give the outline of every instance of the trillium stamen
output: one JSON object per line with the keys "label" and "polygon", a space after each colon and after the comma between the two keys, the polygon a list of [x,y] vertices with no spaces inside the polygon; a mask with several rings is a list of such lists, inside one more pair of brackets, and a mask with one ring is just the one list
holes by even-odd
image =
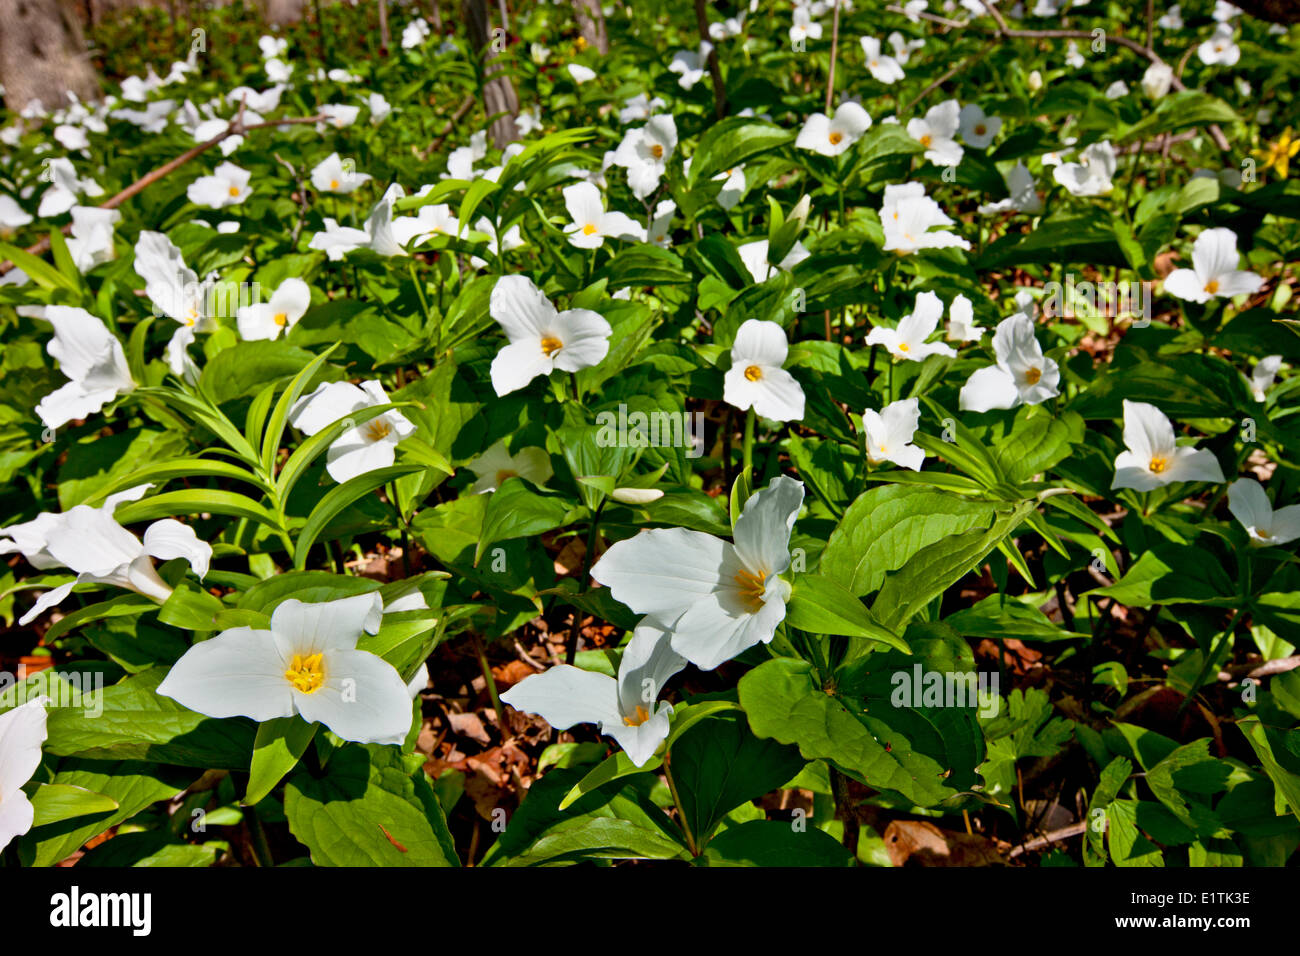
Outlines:
{"label": "trillium stamen", "polygon": [[335,179],[330,179],[330,190],[336,190],[339,188],[340,184],[339,180]]}
{"label": "trillium stamen", "polygon": [[741,599],[748,610],[753,613],[765,605],[764,596],[766,588],[766,571],[751,572],[746,569],[742,569],[736,574],[734,579],[740,591]]}
{"label": "trillium stamen", "polygon": [[1208,294],[1213,295],[1218,292],[1220,285],[1217,279],[1211,279],[1204,285],[1204,291]]}
{"label": "trillium stamen", "polygon": [[388,436],[392,431],[392,427],[390,423],[381,418],[370,421],[367,423],[364,430],[367,438],[372,442],[377,442]]}
{"label": "trillium stamen", "polygon": [[931,146],[932,142],[932,138],[929,134],[925,134],[920,137],[919,141],[923,146],[927,147]]}
{"label": "trillium stamen", "polygon": [[231,197],[238,197],[240,194],[240,189],[236,186],[229,186],[228,192]]}
{"label": "trillium stamen", "polygon": [[1153,474],[1161,474],[1169,467],[1169,459],[1163,456],[1158,455],[1151,457],[1148,468]]}
{"label": "trillium stamen", "polygon": [[277,326],[283,327],[287,324],[288,318],[287,313],[283,312],[278,312],[273,315],[273,320]]}
{"label": "trillium stamen", "polygon": [[519,476],[517,472],[509,469],[502,469],[497,472],[496,477],[496,483],[499,488],[504,482],[510,478]]}
{"label": "trillium stamen", "polygon": [[663,158],[664,152],[664,147],[657,143],[651,145],[650,150],[651,154],[655,159],[659,159]]}
{"label": "trillium stamen", "polygon": [[647,721],[651,716],[645,707],[637,704],[634,715],[623,717],[623,722],[626,726],[633,727],[639,726]]}
{"label": "trillium stamen", "polygon": [[837,131],[832,131],[829,135],[829,142],[833,145],[837,145],[843,140],[843,135]]}
{"label": "trillium stamen", "polygon": [[747,380],[752,382],[760,380],[763,376],[761,368],[756,365],[749,365],[744,372],[744,376]]}
{"label": "trillium stamen", "polygon": [[1024,376],[1026,384],[1031,385],[1035,385],[1040,381],[1042,374],[1042,369],[1036,366],[1032,366],[1025,370]]}
{"label": "trillium stamen", "polygon": [[300,654],[294,654],[289,667],[284,674],[285,679],[298,690],[306,694],[314,693],[323,685],[325,677],[323,667],[323,654],[317,653],[305,657]]}
{"label": "trillium stamen", "polygon": [[548,358],[563,347],[563,343],[557,338],[550,336],[545,336],[541,339],[540,346],[542,351]]}
{"label": "trillium stamen", "polygon": [[598,231],[598,227],[595,224],[589,223],[584,226],[582,231],[584,235],[593,235]]}

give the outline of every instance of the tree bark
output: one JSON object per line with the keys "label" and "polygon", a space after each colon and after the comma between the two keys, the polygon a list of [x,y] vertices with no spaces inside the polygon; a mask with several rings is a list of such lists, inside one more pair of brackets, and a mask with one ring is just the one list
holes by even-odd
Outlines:
{"label": "tree bark", "polygon": [[387,0],[378,0],[378,6],[381,48],[386,56],[391,46],[391,39],[388,20]]}
{"label": "tree bark", "polygon": [[581,35],[587,45],[593,47],[602,55],[609,54],[609,43],[603,11],[599,0],[571,0]]}
{"label": "tree bark", "polygon": [[268,24],[281,26],[299,22],[303,19],[305,8],[305,0],[265,0],[265,16]]}
{"label": "tree bark", "polygon": [[66,106],[69,91],[84,100],[97,99],[100,93],[98,78],[89,58],[77,11],[68,0],[0,0],[0,83],[4,84],[6,107],[16,112],[37,98],[48,110]]}
{"label": "tree bark", "polygon": [[520,135],[515,120],[519,110],[517,95],[508,76],[498,75],[498,67],[493,62],[496,52],[493,48],[489,17],[485,0],[462,0],[462,11],[472,45],[484,55],[484,69],[485,81],[483,89],[484,106],[488,115],[497,117],[493,120],[490,130],[494,145],[499,148],[519,139]]}

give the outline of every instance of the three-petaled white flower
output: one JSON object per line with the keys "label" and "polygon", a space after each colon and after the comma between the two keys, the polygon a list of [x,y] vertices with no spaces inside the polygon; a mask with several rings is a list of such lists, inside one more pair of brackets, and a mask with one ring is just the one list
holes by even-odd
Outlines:
{"label": "three-petaled white flower", "polygon": [[1011,211],[1028,213],[1032,215],[1041,213],[1044,207],[1036,190],[1033,176],[1022,162],[1018,161],[1003,177],[1007,185],[1008,198],[991,203],[979,205],[978,212],[982,215],[988,215]]}
{"label": "three-petaled white flower", "polygon": [[936,331],[944,310],[942,302],[934,292],[921,292],[916,296],[913,312],[902,318],[895,329],[879,326],[872,329],[865,340],[867,345],[882,345],[897,359],[923,361],[931,355],[938,354],[955,357],[956,353],[954,349],[942,343],[927,343],[926,339]]}
{"label": "three-petaled white flower", "polygon": [[651,117],[644,126],[629,131],[614,153],[613,162],[627,170],[628,184],[637,198],[643,200],[657,187],[665,172],[667,164],[677,145],[678,139],[675,121],[672,115],[664,114]]}
{"label": "three-petaled white flower", "polygon": [[960,106],[956,99],[942,102],[928,110],[924,117],[909,120],[906,128],[909,136],[925,147],[924,157],[937,166],[955,166],[960,164],[965,150],[954,140],[960,126]]}
{"label": "three-petaled white flower", "polygon": [[863,48],[867,67],[874,78],[881,83],[888,84],[904,79],[905,73],[898,59],[893,56],[883,53],[881,41],[877,37],[863,36],[860,41]]}
{"label": "three-petaled white flower", "polygon": [[[340,483],[368,472],[393,465],[397,443],[415,433],[416,426],[396,410],[388,410],[373,418],[348,428],[332,442],[327,452],[327,473]],[[299,399],[290,412],[290,423],[307,435],[313,435],[334,423],[368,407],[389,404],[390,399],[378,381],[369,379],[359,386],[344,382],[322,383],[310,394]]]}
{"label": "three-petaled white flower", "polygon": [[1221,65],[1230,66],[1236,64],[1240,58],[1241,52],[1233,38],[1233,27],[1228,22],[1220,22],[1216,26],[1210,38],[1198,46],[1197,53],[1200,60],[1207,65]]}
{"label": "three-petaled white flower", "polygon": [[880,412],[868,409],[862,415],[867,458],[872,463],[887,461],[915,471],[920,471],[926,453],[922,449],[911,443],[918,427],[920,415],[918,398],[913,397],[905,400],[896,401],[884,406]]}
{"label": "three-petaled white flower", "polygon": [[1197,481],[1222,482],[1224,478],[1219,462],[1210,450],[1177,445],[1173,427],[1169,419],[1155,405],[1125,399],[1123,403],[1123,437],[1126,449],[1116,457],[1112,489],[1128,488],[1138,491],[1149,491],[1172,483]]}
{"label": "three-petaled white flower", "polygon": [[292,277],[283,281],[266,303],[257,303],[239,308],[236,316],[239,333],[244,340],[274,340],[294,326],[307,311],[311,303],[310,287],[302,279]]}
{"label": "three-petaled white flower", "polygon": [[401,743],[413,722],[409,687],[394,667],[375,654],[356,649],[362,633],[378,633],[383,610],[381,595],[374,592],[322,603],[305,603],[295,599],[285,600],[272,611],[269,630],[236,626],[190,648],[173,667],[156,691],[199,713],[216,718],[245,716],[259,722],[298,715],[308,722],[319,722],[344,739],[364,743]]}
{"label": "three-petaled white flower", "polygon": [[356,172],[354,162],[350,160],[345,164],[336,151],[312,169],[310,176],[313,187],[319,192],[342,194],[350,193],[372,177],[368,174]]}
{"label": "three-petaled white flower", "polygon": [[1054,168],[1053,175],[1056,181],[1075,196],[1093,196],[1102,195],[1111,191],[1113,177],[1117,168],[1116,154],[1112,145],[1106,140],[1089,145],[1081,151],[1079,163],[1061,163]]}
{"label": "three-petaled white flower", "polygon": [[732,366],[724,376],[724,401],[743,411],[752,407],[759,416],[778,421],[800,420],[804,415],[805,399],[801,386],[783,367],[788,355],[787,335],[777,322],[749,319],[738,329],[731,351]]}
{"label": "three-petaled white flower", "polygon": [[121,343],[100,319],[77,307],[52,305],[43,307],[41,316],[54,326],[54,334],[46,347],[50,355],[59,361],[61,371],[70,381],[43,398],[35,407],[36,413],[48,428],[58,428],[72,420],[86,418],[117,396],[135,389]]}
{"label": "three-petaled white flower", "polygon": [[1220,227],[1204,230],[1193,243],[1192,256],[1193,268],[1176,269],[1167,276],[1164,283],[1165,291],[1174,297],[1203,304],[1215,297],[1231,298],[1238,295],[1255,293],[1262,287],[1263,279],[1257,273],[1237,269],[1239,258],[1236,235],[1231,229]]}
{"label": "three-petaled white flower", "polygon": [[1228,508],[1246,530],[1253,545],[1262,546],[1279,546],[1300,538],[1300,505],[1291,505],[1274,510],[1263,487],[1254,479],[1244,478],[1232,482],[1228,488]]}
{"label": "three-petaled white flower", "polygon": [[34,822],[34,807],[21,788],[33,777],[41,762],[41,748],[47,737],[46,704],[50,703],[48,697],[41,696],[26,700],[23,704],[0,715],[0,851],[15,838],[29,832]]}
{"label": "three-petaled white flower", "polygon": [[214,272],[200,282],[196,273],[186,266],[180,249],[161,232],[141,231],[135,247],[135,270],[146,282],[145,293],[154,306],[155,314],[167,316],[180,324],[166,348],[167,362],[174,375],[193,380],[197,375],[197,367],[186,351],[198,332],[211,332],[216,326],[216,320],[208,314],[209,291],[216,277]]}
{"label": "three-petaled white flower", "polygon": [[764,282],[778,271],[788,271],[810,256],[809,252],[798,240],[778,265],[774,266],[768,262],[769,239],[762,239],[742,244],[736,250],[739,256],[756,283]]}
{"label": "three-petaled white flower", "polygon": [[622,654],[617,678],[564,664],[555,666],[543,673],[531,675],[501,695],[500,699],[518,710],[542,716],[554,729],[563,730],[580,723],[596,723],[601,733],[613,737],[635,766],[644,766],[667,737],[673,708],[670,703],[657,701],[667,681],[686,666],[686,660],[672,649],[668,631],[645,619],[635,629]]}
{"label": "three-petaled white flower", "polygon": [[573,372],[599,364],[607,354],[612,330],[608,322],[596,312],[585,309],[558,311],[542,292],[525,276],[504,276],[496,282],[489,299],[489,313],[502,327],[509,341],[494,358],[490,371],[492,383],[497,395],[502,396],[524,387],[537,376],[548,376],[555,370]]}
{"label": "three-petaled white flower", "polygon": [[645,241],[645,230],[636,221],[622,212],[606,211],[600,190],[590,182],[580,182],[567,186],[562,190],[567,210],[573,221],[563,228],[572,246],[585,249],[593,249],[602,246],[607,237],[632,241]]}
{"label": "three-petaled white flower", "polygon": [[192,528],[170,517],[150,524],[142,540],[121,526],[112,516],[117,504],[140,497],[148,486],[142,486],[109,497],[100,508],[81,504],[63,513],[41,513],[34,520],[0,529],[0,553],[21,552],[32,566],[44,570],[65,567],[77,573],[77,581],[66,583],[42,594],[20,621],[24,625],[66,598],[76,584],[95,583],[127,588],[161,603],[171,595],[172,589],[158,574],[151,559],[185,558],[200,580],[206,575],[212,554],[212,546],[199,540]]}
{"label": "three-petaled white flower", "polygon": [[993,343],[997,364],[975,371],[959,393],[959,409],[980,412],[996,409],[1010,409],[1022,403],[1037,404],[1057,395],[1060,376],[1058,364],[1044,355],[1035,337],[1033,320],[1020,311],[1002,320],[996,328]]}
{"label": "three-petaled white flower", "polygon": [[471,461],[466,466],[478,477],[471,489],[472,493],[479,494],[495,491],[511,477],[521,477],[541,486],[552,477],[553,473],[549,455],[545,449],[536,446],[524,447],[512,456],[507,449],[504,440],[498,440],[478,457]]}
{"label": "three-petaled white flower", "polygon": [[968,241],[953,233],[933,228],[953,225],[954,221],[944,213],[936,201],[925,195],[923,184],[913,183],[886,185],[880,217],[885,236],[884,251],[893,251],[903,254],[910,254],[926,248],[971,248]]}
{"label": "three-petaled white flower", "polygon": [[749,499],[734,526],[734,544],[706,533],[679,528],[647,530],[613,545],[591,569],[593,579],[610,587],[613,597],[671,632],[671,648],[701,669],[710,670],[760,642],[770,642],[785,615],[791,586],[780,577],[790,566],[789,538],[804,496],[803,483],[781,475]]}
{"label": "three-petaled white flower", "polygon": [[978,104],[967,104],[961,108],[959,115],[959,132],[966,144],[975,148],[984,149],[992,142],[1002,127],[1002,118],[994,116],[989,116]]}
{"label": "three-petaled white flower", "polygon": [[803,7],[796,6],[793,12],[793,23],[789,31],[789,35],[792,43],[799,43],[808,39],[820,39],[823,31],[822,25],[812,19],[809,11]]}
{"label": "three-petaled white flower", "polygon": [[841,103],[831,118],[820,112],[812,114],[806,121],[795,142],[797,148],[811,150],[826,156],[837,156],[849,149],[872,126],[872,119],[861,105],[852,101]]}
{"label": "three-petaled white flower", "polygon": [[187,189],[187,198],[197,205],[215,208],[222,208],[241,203],[246,200],[252,191],[249,185],[251,173],[229,162],[224,162],[217,166],[212,175],[198,177]]}
{"label": "three-petaled white flower", "polygon": [[1249,383],[1253,396],[1258,403],[1265,401],[1267,392],[1273,385],[1277,374],[1281,367],[1283,356],[1279,354],[1266,356],[1259,361],[1253,369]]}
{"label": "three-petaled white flower", "polygon": [[949,322],[946,334],[947,341],[975,342],[979,340],[987,329],[974,324],[973,306],[966,296],[959,294],[954,299],[949,308]]}

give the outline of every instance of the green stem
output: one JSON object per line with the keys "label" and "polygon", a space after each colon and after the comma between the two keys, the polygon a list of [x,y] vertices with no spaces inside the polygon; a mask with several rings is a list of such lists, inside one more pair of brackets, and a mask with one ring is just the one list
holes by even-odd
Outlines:
{"label": "green stem", "polygon": [[742,448],[743,466],[746,476],[752,483],[753,451],[756,416],[755,409],[751,406],[747,412]]}
{"label": "green stem", "polygon": [[692,832],[677,788],[670,768],[671,754],[666,750],[663,765],[666,781],[678,813],[679,822],[692,856],[698,856],[700,851],[696,844],[694,836]]}
{"label": "green stem", "polygon": [[481,640],[477,633],[469,631],[471,642],[485,680],[485,685],[498,719],[498,727],[503,739],[508,735],[508,725],[503,706],[500,699],[494,678]]}
{"label": "green stem", "polygon": [[1212,643],[1199,672],[1188,693],[1179,707],[1177,713],[1181,715],[1199,691],[1204,682],[1212,664],[1220,652],[1224,644],[1232,635],[1241,614],[1241,608],[1236,608],[1227,626],[1220,636]]}

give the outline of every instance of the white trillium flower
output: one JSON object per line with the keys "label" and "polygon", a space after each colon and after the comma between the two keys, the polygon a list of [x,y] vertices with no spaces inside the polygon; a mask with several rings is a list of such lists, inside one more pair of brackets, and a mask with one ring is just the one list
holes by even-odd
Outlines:
{"label": "white trillium flower", "polygon": [[769,246],[769,239],[762,239],[743,244],[736,249],[739,256],[756,283],[764,282],[778,271],[789,271],[811,255],[808,251],[798,240],[778,266],[773,266],[767,261]]}
{"label": "white trillium flower", "polygon": [[959,133],[966,144],[974,148],[983,149],[990,145],[1002,127],[1001,117],[987,115],[981,107],[976,104],[967,104],[961,108],[959,115]]}
{"label": "white trillium flower", "polygon": [[1065,61],[1067,65],[1074,69],[1080,69],[1086,64],[1083,56],[1076,41],[1068,40]]}
{"label": "white trillium flower", "polygon": [[1157,100],[1167,95],[1171,88],[1174,76],[1172,67],[1165,63],[1160,62],[1151,64],[1145,72],[1141,81],[1142,90],[1150,99]]}
{"label": "white trillium flower", "polygon": [[1174,482],[1204,481],[1217,483],[1225,480],[1218,460],[1210,450],[1177,445],[1174,430],[1169,419],[1155,405],[1125,399],[1123,403],[1124,430],[1123,437],[1126,449],[1115,458],[1115,475],[1111,486],[1113,490],[1125,488],[1143,492],[1153,490]]}
{"label": "white trillium flower", "polygon": [[880,217],[885,235],[884,250],[908,254],[924,249],[953,247],[970,249],[969,242],[953,233],[945,231],[933,231],[933,227],[954,225],[954,221],[944,213],[935,200],[925,195],[922,183],[886,185]]}
{"label": "white trillium flower", "polygon": [[1011,211],[1021,212],[1033,215],[1043,212],[1044,206],[1036,190],[1033,176],[1022,162],[1018,161],[1015,165],[1004,177],[1009,194],[1008,198],[989,204],[981,204],[977,211],[982,215],[988,215]]}
{"label": "white trillium flower", "polygon": [[378,92],[369,92],[366,98],[366,105],[370,112],[370,123],[374,126],[380,125],[392,112],[392,106],[383,94]]}
{"label": "white trillium flower", "polygon": [[960,164],[964,151],[955,139],[960,123],[960,107],[956,99],[942,102],[928,110],[923,118],[914,118],[908,121],[906,129],[909,136],[925,147],[924,157],[937,166],[955,166]]}
{"label": "white trillium flower", "polygon": [[0,193],[0,230],[12,230],[30,224],[33,220],[32,215],[24,211],[19,205],[17,201],[10,196]]}
{"label": "white trillium flower", "polygon": [[948,341],[977,342],[988,329],[974,324],[973,305],[966,296],[959,294],[954,299],[949,308],[949,322],[945,336]]}
{"label": "white trillium flower", "polygon": [[1212,15],[1214,20],[1221,22],[1225,22],[1239,16],[1243,13],[1242,9],[1231,3],[1226,0],[1216,0],[1215,7]]}
{"label": "white trillium flower", "polygon": [[571,63],[567,65],[567,70],[575,84],[581,85],[595,79],[597,75],[595,71],[583,65]]}
{"label": "white trillium flower", "polygon": [[325,251],[329,260],[336,261],[343,258],[347,253],[363,247],[385,256],[406,255],[406,251],[394,231],[393,204],[406,195],[401,184],[393,183],[372,210],[363,229],[341,226],[331,218],[324,218],[325,231],[314,234],[308,248]]}
{"label": "white trillium flower", "polygon": [[614,153],[613,162],[627,170],[628,185],[638,199],[645,200],[658,185],[666,170],[666,166],[678,143],[678,138],[674,117],[665,114],[651,117],[644,126],[629,131]]}
{"label": "white trillium flower", "polygon": [[221,208],[242,203],[252,193],[249,184],[251,173],[229,162],[224,162],[216,167],[212,175],[200,177],[187,188],[187,197],[197,205],[213,208]]}
{"label": "white trillium flower", "polygon": [[715,41],[720,41],[739,36],[743,31],[743,26],[746,14],[742,10],[738,16],[727,18],[720,22],[713,22],[709,24],[708,31],[710,38]]}
{"label": "white trillium flower", "polygon": [[56,126],[53,132],[54,139],[69,151],[85,151],[89,145],[89,141],[86,131],[79,126],[65,125]]}
{"label": "white trillium flower", "polygon": [[186,351],[197,333],[211,332],[216,326],[216,320],[209,314],[209,293],[216,276],[215,272],[200,282],[195,272],[186,266],[180,250],[162,233],[141,231],[135,247],[135,271],[146,280],[145,293],[154,306],[155,314],[171,318],[180,324],[167,346],[167,362],[172,373],[187,380],[197,379],[197,367]]}
{"label": "white trillium flower", "polygon": [[663,109],[666,105],[665,101],[657,96],[652,99],[645,93],[641,93],[624,101],[624,105],[619,111],[619,124],[626,125],[633,122],[647,120],[659,110]]}
{"label": "white trillium flower", "polygon": [[[396,444],[414,433],[417,427],[396,410],[390,410],[348,429],[332,442],[327,452],[327,472],[339,484],[365,473],[394,465]],[[368,379],[359,386],[344,382],[322,383],[310,394],[299,399],[290,411],[289,422],[307,435],[313,435],[337,421],[366,408],[390,403],[390,399],[378,381]]]}
{"label": "white trillium flower", "polygon": [[791,586],[780,577],[790,566],[789,538],[804,497],[804,484],[782,475],[749,499],[734,526],[734,544],[706,533],[679,528],[644,530],[634,537],[614,544],[591,569],[593,579],[610,587],[612,597],[671,632],[671,648],[701,669],[710,670],[758,643],[770,642],[785,613]]}
{"label": "white trillium flower", "polygon": [[1263,487],[1256,480],[1246,478],[1233,481],[1228,488],[1228,506],[1230,511],[1246,530],[1254,546],[1279,546],[1300,538],[1300,505],[1291,505],[1274,510]]}
{"label": "white trillium flower", "polygon": [[312,169],[310,176],[313,187],[319,192],[326,192],[338,194],[349,194],[373,177],[367,174],[356,172],[354,163],[346,167],[336,151]]}
{"label": "white trillium flower", "polygon": [[1020,311],[1002,320],[996,328],[993,343],[997,364],[975,371],[959,393],[959,410],[981,412],[993,409],[1009,409],[1022,404],[1039,404],[1057,395],[1060,376],[1058,364],[1044,355],[1035,337],[1033,321]]}
{"label": "white trillium flower", "polygon": [[645,620],[636,627],[622,654],[617,678],[561,663],[540,674],[530,675],[501,695],[500,699],[520,711],[539,715],[558,731],[583,723],[596,723],[601,733],[613,737],[635,766],[644,766],[668,736],[673,706],[657,699],[667,681],[686,666],[687,661],[671,648],[669,632],[653,623]]}
{"label": "white trillium flower", "polygon": [[99,265],[115,258],[114,239],[114,227],[121,218],[119,210],[94,207],[74,206],[71,212],[72,221],[71,234],[67,241],[68,250],[78,270],[84,274]]}
{"label": "white trillium flower", "polygon": [[[661,200],[656,206],[646,238],[646,242],[666,249],[672,245],[671,234],[672,221],[677,211],[676,203],[670,199]],[[726,189],[725,185],[719,196],[719,202]],[[743,173],[737,172],[739,176],[743,179]]]}
{"label": "white trillium flower", "polygon": [[607,238],[635,241],[645,241],[645,230],[637,222],[624,213],[605,210],[603,199],[598,188],[589,182],[579,182],[566,187],[562,191],[567,209],[573,221],[563,228],[572,246],[585,249],[599,248]]}
{"label": "white trillium flower", "polygon": [[1265,401],[1267,392],[1273,385],[1277,374],[1281,367],[1283,357],[1279,355],[1271,355],[1263,358],[1257,363],[1253,371],[1249,382],[1253,396],[1258,403]]}
{"label": "white trillium flower", "polygon": [[308,248],[325,252],[330,261],[340,261],[347,253],[369,245],[370,235],[365,230],[352,227],[341,226],[337,221],[329,217],[323,217],[324,230],[313,235]]}
{"label": "white trillium flower", "polygon": [[920,415],[918,398],[913,397],[905,400],[896,401],[884,406],[880,412],[868,409],[862,415],[867,457],[872,464],[888,461],[917,472],[921,469],[926,452],[911,443],[918,428]]}
{"label": "white trillium flower", "polygon": [[524,387],[538,376],[548,376],[555,370],[573,372],[599,364],[607,354],[612,330],[608,322],[596,312],[584,309],[559,311],[526,276],[503,276],[497,281],[490,295],[489,313],[502,327],[509,341],[498,353],[491,365],[491,380],[497,395],[502,396]]}
{"label": "white trillium flower", "polygon": [[457,236],[460,231],[459,221],[451,212],[450,204],[438,203],[420,207],[415,216],[401,217],[393,220],[391,227],[394,238],[401,246],[418,245],[438,235]]}
{"label": "white trillium flower", "polygon": [[[173,592],[158,574],[151,559],[185,558],[200,580],[206,575],[212,554],[212,546],[199,540],[192,528],[172,518],[156,521],[146,529],[143,541],[117,523],[111,512],[125,497],[119,494],[99,508],[79,505],[61,514],[44,513],[33,521],[2,530],[12,541],[0,541],[1,551],[21,551],[33,566],[44,569],[66,567],[77,573],[77,579],[43,593],[19,623],[25,625],[66,598],[76,584],[97,583],[127,588],[162,604]],[[143,489],[134,489],[127,494],[143,494]]]}
{"label": "white trillium flower", "polygon": [[34,823],[34,807],[21,788],[31,780],[41,763],[42,745],[47,738],[47,718],[46,705],[51,701],[44,695],[27,700],[22,704],[0,715],[0,851],[14,839],[27,833]]}
{"label": "white trillium flower", "polygon": [[1173,4],[1168,8],[1167,12],[1159,17],[1156,24],[1162,29],[1174,31],[1181,31],[1184,27],[1184,22],[1182,18],[1180,4]]}
{"label": "white trillium flower", "polygon": [[[488,236],[488,248],[494,256],[499,257],[505,252],[521,248],[526,244],[518,224],[509,227],[502,235],[498,236],[496,225],[485,217],[482,217],[474,223],[474,230]],[[470,261],[472,266],[477,269],[481,269],[487,266],[486,261],[478,257],[471,257]]]}
{"label": "white trillium flower", "polygon": [[81,308],[53,305],[43,307],[43,318],[54,326],[54,334],[46,347],[50,355],[60,362],[60,371],[71,381],[45,397],[36,405],[35,412],[47,428],[58,428],[70,421],[89,417],[118,395],[132,391],[135,387],[121,343],[100,319]]}
{"label": "white trillium flower", "polygon": [[400,46],[404,49],[411,49],[422,45],[431,33],[431,28],[428,22],[422,18],[418,18],[407,23],[403,30]]}
{"label": "white trillium flower", "polygon": [[1241,52],[1233,38],[1233,27],[1228,23],[1222,22],[1217,24],[1212,36],[1197,47],[1197,55],[1204,64],[1231,66],[1239,61]]}
{"label": "white trillium flower", "polygon": [[339,104],[327,104],[317,107],[317,113],[326,117],[318,126],[327,125],[336,129],[343,129],[354,124],[360,113],[360,107],[355,105]]}
{"label": "white trillium flower", "polygon": [[668,71],[680,74],[678,82],[682,89],[689,90],[701,80],[708,71],[708,56],[713,48],[712,44],[706,41],[702,43],[698,51],[680,51],[675,54],[669,64]]}
{"label": "white trillium flower", "polygon": [[473,493],[480,494],[495,491],[511,477],[525,478],[540,487],[554,475],[549,455],[544,448],[533,446],[522,448],[512,456],[507,449],[504,440],[498,440],[478,457],[466,465],[478,478],[471,489]]}
{"label": "white trillium flower", "polygon": [[1054,179],[1075,196],[1092,196],[1103,195],[1111,190],[1113,177],[1117,168],[1116,154],[1111,144],[1107,140],[1089,145],[1083,150],[1078,163],[1060,163],[1053,171]]}
{"label": "white trillium flower", "polygon": [[305,281],[297,278],[288,278],[282,282],[266,303],[258,303],[241,307],[237,312],[237,325],[241,338],[247,341],[276,339],[295,325],[307,311],[311,303],[310,289]]}
{"label": "white trillium flower", "polygon": [[883,345],[897,359],[923,361],[931,355],[937,354],[955,357],[956,351],[943,343],[927,343],[927,339],[935,332],[944,312],[943,304],[934,292],[921,292],[916,296],[913,312],[902,318],[894,329],[882,326],[874,327],[865,339],[868,346]]}
{"label": "white trillium flower", "polygon": [[724,401],[743,411],[752,407],[759,416],[777,421],[800,420],[804,415],[805,398],[800,384],[783,366],[788,356],[788,342],[786,334],[777,322],[749,319],[738,330],[731,351],[732,366],[724,376]]}
{"label": "white trillium flower", "polygon": [[872,126],[872,119],[861,105],[853,102],[844,102],[837,107],[833,116],[829,118],[821,112],[812,114],[806,121],[795,142],[797,148],[811,150],[826,156],[837,156],[849,149]]}
{"label": "white trillium flower", "polygon": [[802,7],[796,7],[793,12],[793,24],[788,33],[793,44],[808,39],[816,40],[821,38],[823,30],[822,25],[812,19],[809,11]]}
{"label": "white trillium flower", "polygon": [[277,57],[265,61],[263,66],[267,77],[271,82],[277,84],[288,83],[294,70],[294,66]]}
{"label": "white trillium flower", "polygon": [[[719,205],[724,209],[729,211],[737,205],[744,195],[747,185],[743,167],[737,167],[724,171],[713,177],[713,181],[723,181],[716,198]],[[673,210],[677,209],[674,203]]]}
{"label": "white trillium flower", "polygon": [[1126,83],[1122,80],[1117,80],[1110,84],[1104,92],[1105,98],[1109,100],[1119,99],[1127,95],[1130,91]]}
{"label": "white trillium flower", "polygon": [[275,37],[270,35],[264,35],[259,38],[258,43],[260,52],[264,60],[269,59],[286,54],[287,50],[287,39]]}
{"label": "white trillium flower", "polygon": [[43,193],[36,215],[42,218],[48,218],[60,215],[68,211],[77,204],[78,196],[83,195],[91,197],[102,195],[104,189],[91,179],[78,177],[72,164],[68,159],[60,157],[48,160],[46,170],[52,183],[51,187]]}
{"label": "white trillium flower", "polygon": [[1202,304],[1215,297],[1232,298],[1238,295],[1255,293],[1263,286],[1263,278],[1255,273],[1238,269],[1239,258],[1236,233],[1229,229],[1220,227],[1204,230],[1193,244],[1192,255],[1193,269],[1181,268],[1169,273],[1164,282],[1165,292],[1177,298]]}
{"label": "white trillium flower", "polygon": [[272,612],[269,630],[246,627],[231,628],[189,649],[172,668],[156,691],[194,711],[215,718],[245,716],[260,722],[297,715],[309,722],[319,722],[344,739],[362,743],[401,743],[413,723],[409,687],[393,666],[371,652],[356,650],[361,634],[378,632],[383,608],[380,594],[372,593],[310,605],[292,598],[283,602]]}
{"label": "white trillium flower", "polygon": [[875,37],[863,36],[860,41],[863,48],[867,67],[873,77],[879,82],[886,84],[890,84],[904,79],[905,73],[898,59],[893,56],[883,53],[881,41]]}

